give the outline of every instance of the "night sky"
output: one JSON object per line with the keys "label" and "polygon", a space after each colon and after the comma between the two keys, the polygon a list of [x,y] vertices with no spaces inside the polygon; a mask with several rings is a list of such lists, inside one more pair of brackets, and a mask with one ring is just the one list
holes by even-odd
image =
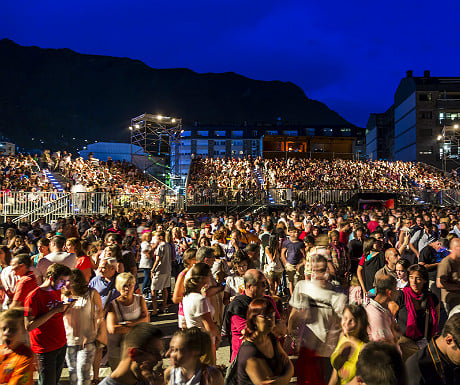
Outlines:
{"label": "night sky", "polygon": [[108,55],[138,59],[155,68],[189,68],[198,72],[221,72],[232,71],[255,79],[290,81],[300,86],[309,98],[320,100],[356,125],[365,126],[370,112],[384,112],[392,103],[395,90],[408,69],[414,69],[414,76],[423,76],[423,70],[430,69],[432,76],[460,76],[460,1],[388,1],[224,0],[132,0],[128,1],[88,0],[51,1],[47,0],[2,0],[0,4],[0,38],[8,38],[22,45],[34,45],[45,48],[69,48],[81,53]]}

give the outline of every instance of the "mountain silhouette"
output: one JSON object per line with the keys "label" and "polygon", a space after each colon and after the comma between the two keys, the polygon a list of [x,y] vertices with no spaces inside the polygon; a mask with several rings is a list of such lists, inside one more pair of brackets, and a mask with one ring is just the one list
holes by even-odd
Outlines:
{"label": "mountain silhouette", "polygon": [[308,98],[301,88],[290,82],[254,80],[234,73],[208,73],[200,74],[188,69],[154,69],[138,60],[106,56],[80,54],[68,49],[48,49],[21,46],[8,39],[2,39],[0,43],[0,82],[2,90],[0,94],[0,134],[9,138],[24,148],[39,148],[39,142],[43,141],[42,148],[81,148],[85,139],[89,141],[99,140],[128,141],[130,119],[145,112],[183,118],[183,125],[192,125],[196,120],[202,125],[241,125],[245,120],[248,125],[259,123],[276,124],[279,117],[285,124],[310,126],[319,125],[353,125],[322,103]]}

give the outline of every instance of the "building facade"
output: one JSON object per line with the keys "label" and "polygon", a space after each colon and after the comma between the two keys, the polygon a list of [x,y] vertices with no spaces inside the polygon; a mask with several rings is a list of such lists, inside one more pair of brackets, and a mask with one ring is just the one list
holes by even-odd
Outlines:
{"label": "building facade", "polygon": [[366,126],[366,155],[368,159],[373,160],[379,159],[394,160],[395,155],[394,150],[395,133],[394,128],[394,109],[392,105],[385,113],[371,113]]}
{"label": "building facade", "polygon": [[414,77],[412,71],[407,71],[407,76],[401,80],[394,97],[394,137],[395,159],[407,161],[420,161],[440,167],[445,160],[454,161],[460,157],[457,135],[458,125],[460,121],[460,77],[431,77],[429,71],[425,71],[423,77]]}

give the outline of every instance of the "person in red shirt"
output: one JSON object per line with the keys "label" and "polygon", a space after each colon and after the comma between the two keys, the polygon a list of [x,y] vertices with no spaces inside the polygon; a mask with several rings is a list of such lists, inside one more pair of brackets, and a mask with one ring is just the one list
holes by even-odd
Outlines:
{"label": "person in red shirt", "polygon": [[65,246],[67,252],[75,254],[77,258],[77,262],[75,268],[79,269],[83,274],[83,275],[88,283],[90,279],[92,272],[91,265],[91,261],[89,257],[84,254],[80,240],[74,237],[72,238],[67,238]]}
{"label": "person in red shirt", "polygon": [[0,346],[0,384],[17,385],[33,385],[34,358],[31,350],[26,344],[26,333],[24,327],[24,319],[23,310],[19,309],[9,309],[1,314],[0,319],[0,327],[2,343]]}
{"label": "person in red shirt", "polygon": [[15,286],[14,295],[10,308],[24,307],[26,296],[31,292],[38,286],[36,278],[34,273],[30,269],[31,264],[32,262],[30,256],[27,254],[19,254],[14,257],[11,262],[11,266],[16,275],[20,277]]}
{"label": "person in red shirt", "polygon": [[75,303],[73,302],[62,303],[61,298],[61,289],[69,283],[71,271],[67,266],[59,264],[53,264],[46,270],[46,279],[43,284],[35,289],[26,297],[25,306],[25,319],[26,329],[29,333],[30,341],[32,350],[36,355],[39,366],[38,370],[39,376],[38,385],[57,385],[59,381],[64,364],[66,352],[66,334],[63,319],[63,313]]}

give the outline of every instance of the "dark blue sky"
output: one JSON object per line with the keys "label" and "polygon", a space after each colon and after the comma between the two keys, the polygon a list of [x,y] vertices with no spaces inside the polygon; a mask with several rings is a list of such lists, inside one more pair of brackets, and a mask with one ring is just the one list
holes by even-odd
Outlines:
{"label": "dark blue sky", "polygon": [[186,67],[198,72],[219,72],[232,71],[255,79],[290,81],[300,86],[308,97],[322,101],[352,123],[365,127],[369,112],[384,112],[392,103],[395,89],[407,69],[414,69],[414,76],[422,76],[424,69],[430,69],[432,76],[460,76],[460,1],[414,1],[398,0],[376,1],[236,0],[112,0],[39,0],[2,0],[0,4],[0,38],[9,38],[22,45],[35,45],[45,48],[69,48],[82,53],[118,56],[139,59],[154,68]]}

